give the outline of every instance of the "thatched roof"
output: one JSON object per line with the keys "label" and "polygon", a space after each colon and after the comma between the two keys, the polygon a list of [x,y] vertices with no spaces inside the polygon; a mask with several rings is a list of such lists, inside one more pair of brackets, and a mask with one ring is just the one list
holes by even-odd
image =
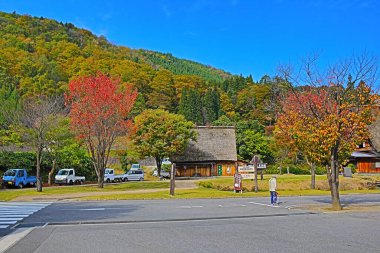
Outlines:
{"label": "thatched roof", "polygon": [[371,144],[375,150],[379,152],[380,150],[380,116],[376,121],[372,123],[369,127],[370,138]]}
{"label": "thatched roof", "polygon": [[218,161],[237,161],[236,140],[234,127],[226,127],[215,126],[211,127],[197,127],[194,131],[198,132],[197,141],[190,141],[183,155],[177,156],[172,158],[171,160],[176,163],[181,162],[195,162]]}

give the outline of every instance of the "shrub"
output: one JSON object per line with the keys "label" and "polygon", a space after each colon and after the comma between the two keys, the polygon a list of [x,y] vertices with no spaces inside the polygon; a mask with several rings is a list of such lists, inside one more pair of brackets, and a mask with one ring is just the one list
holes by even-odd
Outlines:
{"label": "shrub", "polygon": [[[310,175],[310,169],[309,165],[305,164],[299,164],[295,165],[291,164],[293,165],[283,166],[282,169],[282,174],[286,174],[287,172],[287,167],[289,167],[289,172],[290,174],[301,175]],[[268,165],[268,168],[263,172],[266,174],[280,174],[279,167],[281,166],[277,165]],[[318,175],[322,175],[326,173],[326,169],[323,167],[318,167],[317,165],[316,170],[316,174]]]}
{"label": "shrub", "polygon": [[206,188],[214,188],[213,184],[210,182],[204,181],[200,181],[198,185],[201,187]]}

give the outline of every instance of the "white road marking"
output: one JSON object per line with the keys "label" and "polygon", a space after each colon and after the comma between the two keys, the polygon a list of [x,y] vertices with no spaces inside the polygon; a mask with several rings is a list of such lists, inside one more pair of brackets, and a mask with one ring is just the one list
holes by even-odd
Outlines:
{"label": "white road marking", "polygon": [[4,225],[5,224],[13,224],[17,223],[18,220],[14,220],[10,221],[0,221],[0,224]]}
{"label": "white road marking", "polygon": [[187,209],[196,208],[203,208],[203,206],[178,206],[180,207],[176,207],[179,208]]}
{"label": "white road marking", "polygon": [[103,211],[106,209],[104,208],[89,208],[87,209],[79,209],[77,210],[84,211]]}
{"label": "white road marking", "polygon": [[266,204],[255,202],[247,202],[249,203],[258,205],[270,207],[279,208],[280,206],[268,204]]}
{"label": "white road marking", "polygon": [[2,223],[4,221],[8,221],[12,220],[10,221],[16,221],[21,220],[25,217],[0,217],[0,223]]}
{"label": "white road marking", "polygon": [[37,202],[39,203],[32,202],[34,203],[26,202],[0,202],[0,229],[4,229],[9,227],[10,225],[15,224],[20,221],[37,212],[47,206],[51,204],[53,202]]}

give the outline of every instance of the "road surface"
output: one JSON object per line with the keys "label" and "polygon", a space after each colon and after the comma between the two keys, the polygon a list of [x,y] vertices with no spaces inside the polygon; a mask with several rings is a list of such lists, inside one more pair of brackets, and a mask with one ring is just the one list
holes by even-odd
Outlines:
{"label": "road surface", "polygon": [[2,242],[12,236],[18,238],[16,244],[8,248],[7,252],[114,252],[163,252],[167,253],[196,252],[315,252],[380,252],[380,208],[380,195],[351,195],[342,197],[342,202],[353,207],[357,205],[366,207],[358,211],[348,212],[326,212],[305,207],[328,206],[330,198],[326,196],[281,198],[282,203],[278,206],[268,205],[269,198],[203,199],[180,200],[110,201],[88,202],[61,202],[47,203],[45,207],[18,221],[10,227],[0,230],[3,237],[0,243],[1,250]]}

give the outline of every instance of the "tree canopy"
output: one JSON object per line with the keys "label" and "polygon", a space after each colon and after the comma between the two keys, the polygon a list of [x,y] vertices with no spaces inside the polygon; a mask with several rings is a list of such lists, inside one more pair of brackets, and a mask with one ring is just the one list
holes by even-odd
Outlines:
{"label": "tree canopy", "polygon": [[135,131],[132,138],[140,154],[144,156],[150,156],[155,158],[159,177],[161,170],[161,163],[164,158],[170,157],[176,154],[181,154],[185,149],[189,141],[196,138],[196,134],[193,130],[194,124],[191,122],[186,120],[184,116],[173,114],[161,109],[151,110],[153,109],[149,109],[136,116],[134,125]]}

